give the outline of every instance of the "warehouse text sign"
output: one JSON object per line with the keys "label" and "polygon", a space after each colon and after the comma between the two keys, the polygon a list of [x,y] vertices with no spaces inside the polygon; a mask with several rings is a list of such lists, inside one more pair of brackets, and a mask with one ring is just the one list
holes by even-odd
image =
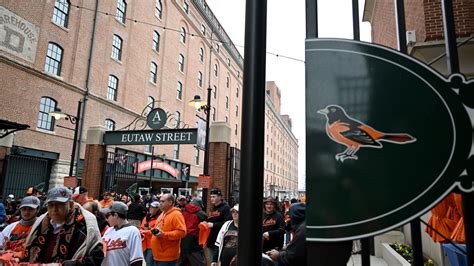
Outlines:
{"label": "warehouse text sign", "polygon": [[148,145],[181,144],[197,144],[197,129],[193,129],[184,129],[162,130],[152,130],[130,131],[112,131],[104,133],[104,145]]}

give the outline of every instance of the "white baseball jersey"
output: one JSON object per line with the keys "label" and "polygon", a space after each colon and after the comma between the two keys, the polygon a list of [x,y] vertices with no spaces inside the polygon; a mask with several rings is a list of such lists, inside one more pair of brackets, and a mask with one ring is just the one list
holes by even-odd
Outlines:
{"label": "white baseball jersey", "polygon": [[135,262],[143,259],[143,254],[141,240],[141,236],[139,231],[137,227],[136,227],[129,224],[117,230],[113,227],[109,227],[102,238],[104,243],[104,251],[106,247],[106,253],[102,265],[111,265],[115,266],[122,265],[128,265]]}

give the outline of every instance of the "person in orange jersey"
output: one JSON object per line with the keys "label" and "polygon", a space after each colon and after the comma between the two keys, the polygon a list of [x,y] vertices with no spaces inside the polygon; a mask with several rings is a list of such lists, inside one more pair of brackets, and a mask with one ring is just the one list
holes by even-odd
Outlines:
{"label": "person in orange jersey", "polygon": [[149,211],[144,218],[140,226],[140,230],[143,234],[142,243],[142,247],[145,261],[147,266],[153,266],[154,264],[151,246],[151,234],[144,233],[144,231],[149,230],[155,227],[157,219],[161,212],[160,209],[160,205],[158,201],[155,201],[151,203],[150,202]]}
{"label": "person in orange jersey", "polygon": [[110,207],[114,201],[114,199],[113,198],[109,192],[104,192],[103,197],[103,199],[99,202],[99,206],[101,209],[105,209]]}
{"label": "person in orange jersey", "polygon": [[29,196],[22,199],[20,206],[20,214],[21,220],[13,223],[7,226],[0,234],[0,250],[2,249],[6,252],[1,252],[0,262],[12,261],[10,259],[18,260],[24,256],[25,250],[25,242],[28,235],[33,225],[36,220],[38,211],[40,206],[40,201],[37,197],[33,196]]}
{"label": "person in orange jersey", "polygon": [[153,257],[155,261],[155,265],[160,266],[176,265],[176,261],[180,258],[180,240],[185,237],[187,232],[183,215],[179,208],[173,207],[175,200],[174,196],[171,194],[165,194],[160,197],[160,208],[162,212],[158,218],[155,227],[149,231],[152,234],[151,241]]}

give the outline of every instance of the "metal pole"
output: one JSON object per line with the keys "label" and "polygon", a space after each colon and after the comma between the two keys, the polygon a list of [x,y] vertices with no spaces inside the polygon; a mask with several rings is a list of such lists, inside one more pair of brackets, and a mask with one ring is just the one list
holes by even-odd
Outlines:
{"label": "metal pole", "polygon": [[[205,153],[203,170],[204,172],[204,176],[208,176],[209,174],[209,144],[210,124],[211,102],[211,95],[212,89],[209,80],[209,84],[207,98],[207,103],[206,122],[206,126],[205,147]],[[202,193],[204,209],[207,210],[208,188],[203,188]],[[210,62],[211,64],[211,59],[210,58]],[[211,67],[210,63],[209,67]],[[210,75],[209,78],[210,80]]]}
{"label": "metal pole", "polygon": [[460,73],[459,61],[456,41],[454,20],[452,4],[452,0],[442,0],[442,8],[443,16],[444,32],[446,48],[447,63],[448,69],[448,74]]}
{"label": "metal pole", "polygon": [[[77,143],[77,137],[79,128],[79,124],[81,119],[80,114],[81,116],[81,111],[82,101],[78,101],[78,105],[77,110],[76,117],[72,118],[75,120],[75,126],[73,139],[73,143],[71,155],[70,166],[69,172],[69,176],[73,176],[73,171],[75,159]],[[74,175],[76,179],[76,186],[77,184],[77,172],[76,170],[76,175]],[[71,122],[73,122],[71,118],[69,118]]]}
{"label": "metal pole", "polygon": [[404,1],[402,0],[395,0],[395,9],[396,17],[395,15],[396,21],[397,33],[398,45],[399,51],[407,55],[406,29],[405,20]]}
{"label": "metal pole", "polygon": [[370,266],[370,238],[363,238],[359,241],[361,241],[361,256],[362,266]]}
{"label": "metal pole", "polygon": [[462,202],[463,214],[464,224],[466,249],[467,253],[468,261],[468,265],[474,265],[474,226],[473,228],[474,220],[474,211],[473,213],[474,205],[474,192],[467,193],[463,192],[462,195]]}
{"label": "metal pole", "polygon": [[317,10],[317,0],[306,0],[306,38],[317,38],[318,36],[318,31]]}
{"label": "metal pole", "polygon": [[360,40],[360,36],[359,17],[359,13],[358,0],[352,0],[352,11],[353,29],[353,39],[358,41]]}
{"label": "metal pole", "polygon": [[152,193],[152,184],[153,168],[154,151],[154,147],[155,146],[151,145],[151,162],[150,167],[149,184],[149,192],[151,196]]}
{"label": "metal pole", "polygon": [[240,195],[240,207],[241,211],[239,217],[239,239],[238,244],[239,256],[237,266],[260,265],[262,257],[262,212],[263,204],[262,200],[263,190],[264,157],[265,89],[266,45],[267,1],[246,0],[246,7],[245,43],[243,93],[242,143]]}
{"label": "metal pole", "polygon": [[419,265],[423,265],[423,254],[421,236],[421,232],[420,217],[413,219],[410,223],[411,236],[412,240],[413,256],[413,264],[411,264],[417,266]]}

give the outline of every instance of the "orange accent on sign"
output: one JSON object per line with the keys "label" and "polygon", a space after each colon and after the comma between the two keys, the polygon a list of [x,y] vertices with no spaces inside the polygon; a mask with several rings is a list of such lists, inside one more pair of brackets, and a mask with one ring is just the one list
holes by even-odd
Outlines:
{"label": "orange accent on sign", "polygon": [[146,171],[152,169],[157,169],[162,170],[170,174],[176,178],[178,177],[179,171],[178,169],[164,162],[156,160],[150,161],[152,160],[147,160],[149,161],[145,161],[137,163],[133,163],[134,171],[134,173],[138,173]]}
{"label": "orange accent on sign", "polygon": [[64,177],[64,186],[67,187],[76,187],[77,185],[77,181],[75,177],[67,176],[68,177]]}
{"label": "orange accent on sign", "polygon": [[198,187],[207,188],[211,187],[210,186],[210,176],[200,175],[199,174],[198,181]]}

